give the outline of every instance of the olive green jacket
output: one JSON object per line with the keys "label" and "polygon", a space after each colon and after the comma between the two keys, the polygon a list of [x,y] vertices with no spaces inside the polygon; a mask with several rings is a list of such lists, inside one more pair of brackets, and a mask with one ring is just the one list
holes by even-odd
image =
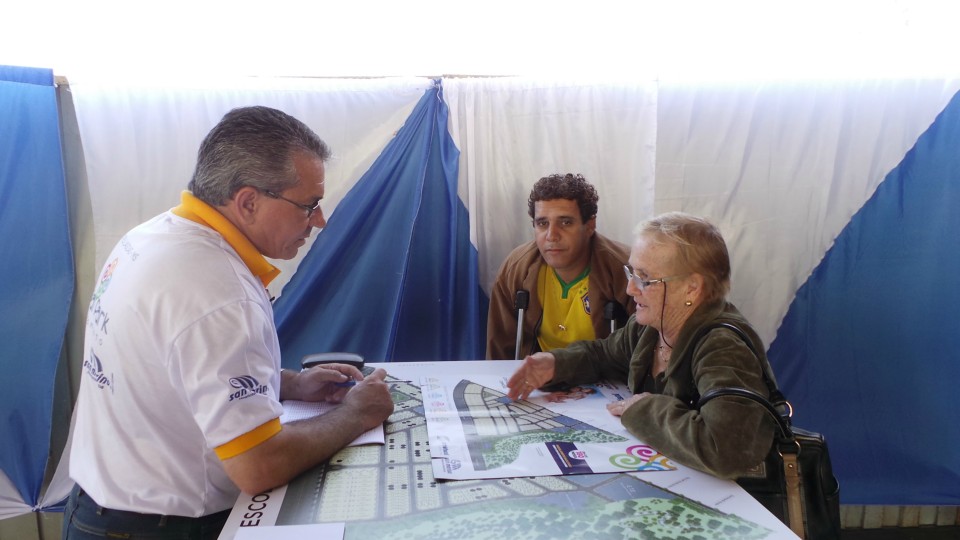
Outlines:
{"label": "olive green jacket", "polygon": [[[769,391],[762,377],[762,365],[772,375],[760,337],[731,303],[722,302],[700,306],[686,322],[674,346],[665,375],[665,386],[662,394],[652,394],[630,406],[620,419],[630,433],[681,464],[725,478],[735,478],[760,463],[771,447],[775,425],[759,404],[737,398],[723,398],[710,401],[699,411],[695,409],[697,399],[712,388],[735,386],[748,388],[768,397]],[[659,334],[653,327],[638,325],[635,316],[631,316],[626,325],[605,339],[577,342],[564,349],[550,351],[556,356],[556,372],[551,383],[584,384],[602,379],[625,381],[635,394],[652,362]],[[700,328],[715,322],[729,322],[743,330],[760,353],[759,360],[734,331],[723,328],[712,329],[697,343],[690,343]],[[688,354],[691,362],[681,362]]]}

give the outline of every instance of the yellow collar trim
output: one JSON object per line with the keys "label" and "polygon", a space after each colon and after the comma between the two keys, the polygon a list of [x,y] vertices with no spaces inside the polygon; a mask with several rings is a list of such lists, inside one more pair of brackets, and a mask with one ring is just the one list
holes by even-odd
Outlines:
{"label": "yellow collar trim", "polygon": [[270,264],[242,232],[238,229],[222,214],[214,208],[196,197],[190,191],[183,191],[181,195],[181,204],[171,210],[175,215],[201,224],[211,228],[223,236],[229,245],[235,249],[251,272],[260,279],[265,287],[277,276],[281,271]]}

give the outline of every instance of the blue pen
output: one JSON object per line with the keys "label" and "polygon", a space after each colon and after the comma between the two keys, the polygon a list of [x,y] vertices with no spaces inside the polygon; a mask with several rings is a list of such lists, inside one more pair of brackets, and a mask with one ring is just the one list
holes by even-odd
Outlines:
{"label": "blue pen", "polygon": [[338,383],[335,383],[335,386],[340,387],[352,387],[356,385],[357,381],[351,379],[351,380],[346,381]]}

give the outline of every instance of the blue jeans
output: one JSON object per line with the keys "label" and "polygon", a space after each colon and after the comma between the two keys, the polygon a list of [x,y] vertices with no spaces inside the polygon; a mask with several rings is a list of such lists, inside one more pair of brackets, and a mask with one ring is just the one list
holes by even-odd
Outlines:
{"label": "blue jeans", "polygon": [[75,486],[72,490],[64,511],[64,518],[62,530],[62,540],[90,540],[107,538],[136,540],[143,539],[216,540],[231,511],[229,510],[197,518],[147,514],[103,508],[81,490],[79,486]]}

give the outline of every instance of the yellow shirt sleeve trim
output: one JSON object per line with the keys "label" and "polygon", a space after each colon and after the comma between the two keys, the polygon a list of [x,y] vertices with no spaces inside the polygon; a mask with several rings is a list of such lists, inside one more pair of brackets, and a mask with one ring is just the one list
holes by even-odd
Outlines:
{"label": "yellow shirt sleeve trim", "polygon": [[215,448],[214,451],[221,460],[225,460],[236,456],[258,445],[279,433],[282,428],[279,418],[275,418],[244,434],[226,443]]}
{"label": "yellow shirt sleeve trim", "polygon": [[268,285],[281,271],[269,263],[243,233],[216,209],[197,198],[188,191],[182,191],[181,196],[181,204],[171,210],[175,215],[208,226],[221,234],[224,238],[237,252],[250,271],[260,279],[264,286]]}

